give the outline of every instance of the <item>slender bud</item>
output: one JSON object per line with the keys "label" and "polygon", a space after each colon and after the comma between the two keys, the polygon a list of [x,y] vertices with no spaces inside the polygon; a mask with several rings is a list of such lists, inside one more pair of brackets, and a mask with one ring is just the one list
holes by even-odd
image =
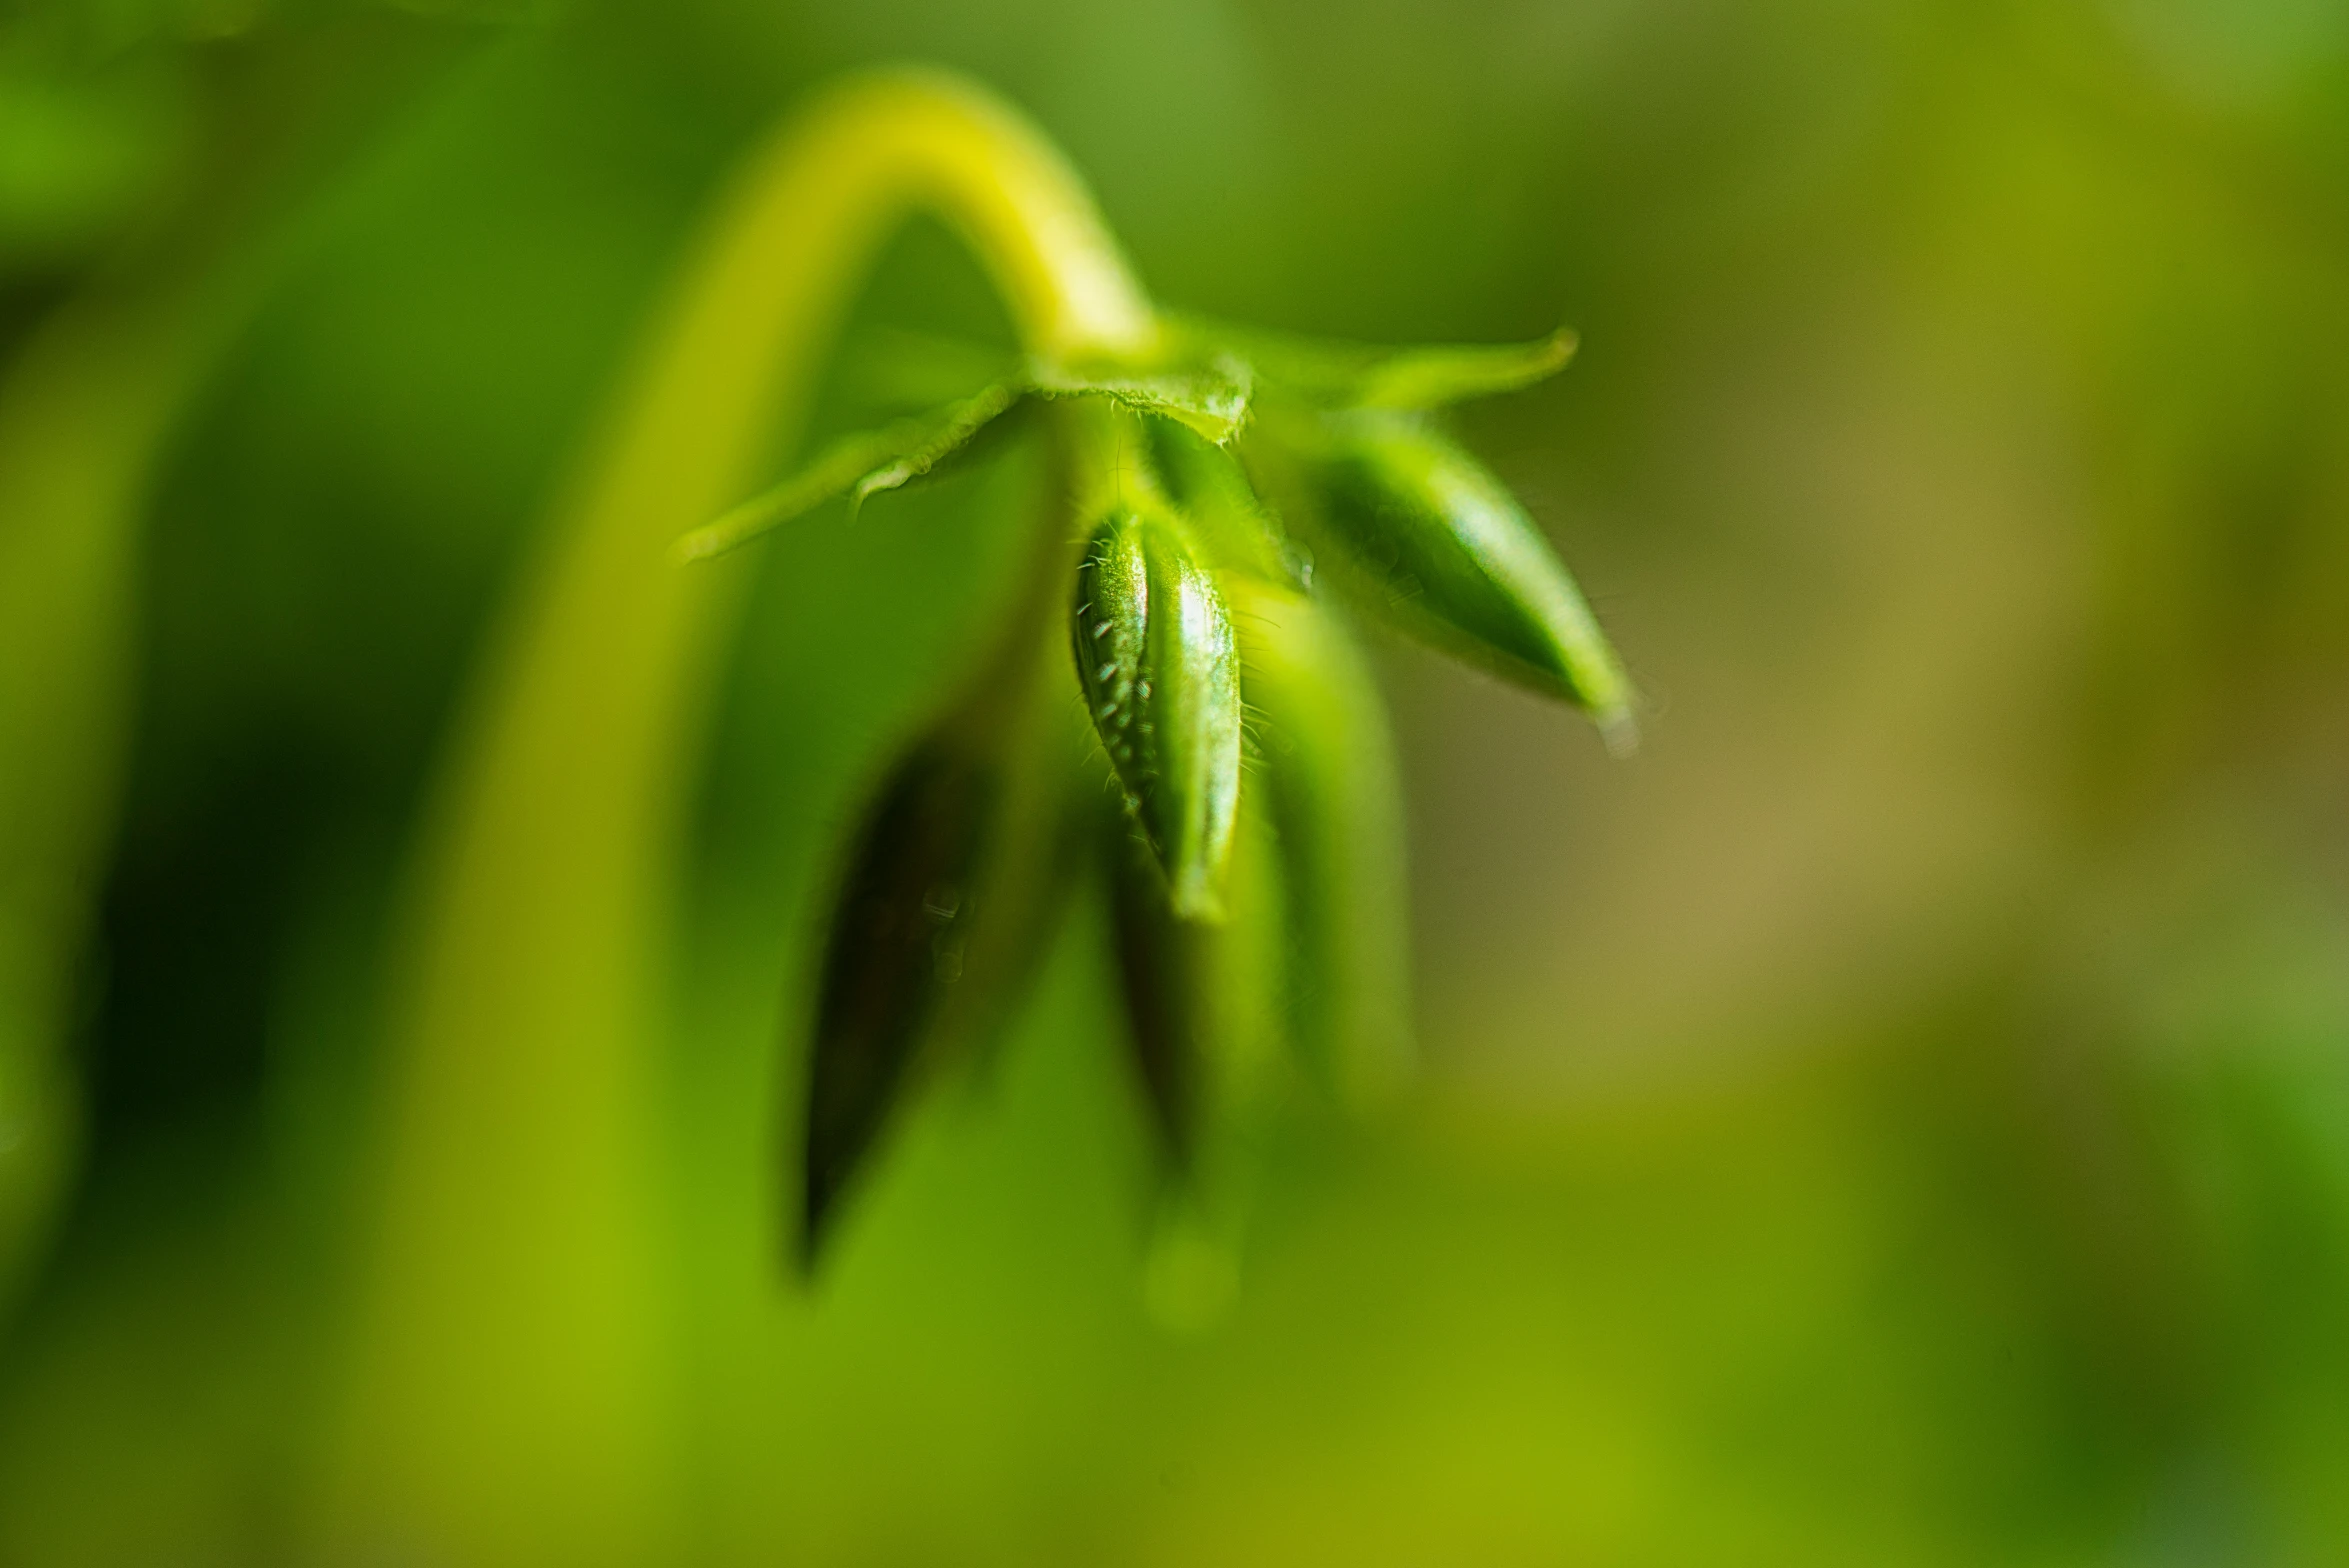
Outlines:
{"label": "slender bud", "polygon": [[1119,509],[1096,529],[1077,575],[1071,624],[1074,657],[1089,714],[1146,838],[1164,870],[1174,911],[1187,920],[1221,919],[1222,887],[1239,791],[1242,711],[1234,636],[1223,598],[1212,577],[1194,562],[1171,515]]}
{"label": "slender bud", "polygon": [[991,658],[888,772],[853,843],[827,931],[809,1065],[802,1172],[801,1261],[812,1264],[844,1189],[860,1170],[927,1068],[990,1048],[1026,992],[1068,891],[1092,816],[1082,781],[1083,743],[1049,617],[1064,589],[1070,546],[1058,528],[1041,532],[1028,586]]}
{"label": "slender bud", "polygon": [[1310,585],[1310,565],[1287,537],[1276,517],[1256,494],[1234,452],[1206,440],[1190,428],[1168,419],[1149,420],[1150,450],[1174,498],[1210,560],[1218,566],[1302,590]]}
{"label": "slender bud", "polygon": [[1217,926],[1176,919],[1158,861],[1120,813],[1109,817],[1113,927],[1132,1058],[1159,1145],[1164,1179],[1144,1290],[1149,1308],[1167,1327],[1201,1328],[1223,1312],[1236,1286],[1239,1252],[1273,1118],[1277,1115],[1286,1081],[1282,1057],[1285,965],[1278,863],[1269,852],[1269,826],[1249,805],[1241,810],[1233,853],[1232,919]]}
{"label": "slender bud", "polygon": [[907,1085],[909,1071],[948,991],[960,981],[979,899],[974,883],[1001,788],[997,770],[982,758],[933,741],[918,744],[895,767],[864,825],[830,923],[819,994],[806,1114],[802,1247],[811,1260],[841,1191],[867,1155]]}
{"label": "slender bud", "polygon": [[1618,661],[1570,575],[1505,484],[1422,418],[1408,413],[1360,410],[1322,417],[1295,432],[1294,453],[1314,495],[1306,512],[1320,565],[1345,578],[1357,597],[1401,628],[1522,685],[1569,700],[1588,711],[1618,746],[1629,739],[1631,693]]}
{"label": "slender bud", "polygon": [[1251,798],[1265,802],[1279,867],[1288,957],[1287,1012],[1304,1060],[1339,1101],[1357,1110],[1386,1100],[1410,1068],[1409,946],[1400,787],[1381,697],[1354,641],[1336,618],[1313,600],[1271,585],[1234,579],[1230,586],[1261,761]]}

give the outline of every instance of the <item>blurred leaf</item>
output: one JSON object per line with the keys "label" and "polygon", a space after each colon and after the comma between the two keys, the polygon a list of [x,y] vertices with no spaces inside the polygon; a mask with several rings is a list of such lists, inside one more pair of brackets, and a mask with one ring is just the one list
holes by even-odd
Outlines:
{"label": "blurred leaf", "polygon": [[1302,589],[1309,582],[1309,566],[1263,500],[1256,494],[1233,451],[1203,438],[1189,426],[1173,420],[1147,420],[1152,453],[1172,498],[1185,517],[1207,560],[1217,567],[1239,569],[1266,580]]}
{"label": "blurred leaf", "polygon": [[1178,918],[1160,864],[1119,813],[1103,813],[1112,888],[1113,932],[1130,1055],[1160,1144],[1162,1178],[1144,1298],[1162,1324],[1186,1331],[1207,1327],[1227,1309],[1236,1290],[1243,1233],[1256,1196],[1271,1119],[1281,1104],[1285,958],[1279,866],[1269,851],[1269,825],[1252,803],[1242,811],[1233,850],[1231,919],[1213,926]]}

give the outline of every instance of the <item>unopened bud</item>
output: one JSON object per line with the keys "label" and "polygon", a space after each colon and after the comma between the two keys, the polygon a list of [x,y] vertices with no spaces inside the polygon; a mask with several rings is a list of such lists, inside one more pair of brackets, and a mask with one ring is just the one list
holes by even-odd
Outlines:
{"label": "unopened bud", "polygon": [[1323,568],[1343,573],[1356,596],[1404,629],[1514,681],[1573,702],[1589,712],[1618,746],[1629,738],[1631,693],[1618,661],[1573,580],[1538,529],[1500,479],[1416,414],[1352,411],[1323,417],[1297,442],[1295,455],[1312,488],[1312,540]]}
{"label": "unopened bud", "polygon": [[1288,960],[1286,1012],[1305,1061],[1340,1102],[1361,1110],[1388,1098],[1410,1067],[1409,947],[1400,789],[1382,700],[1360,653],[1339,619],[1307,597],[1266,584],[1234,580],[1231,587],[1261,762],[1250,797],[1265,805],[1279,867]]}
{"label": "unopened bud", "polygon": [[1146,837],[1165,872],[1173,911],[1189,920],[1221,919],[1222,888],[1239,791],[1242,713],[1234,632],[1214,578],[1193,560],[1172,517],[1119,509],[1097,528],[1080,567],[1072,607],[1072,649],[1090,717]]}
{"label": "unopened bud", "polygon": [[1003,682],[950,712],[901,756],[877,792],[850,853],[828,927],[814,1025],[805,1116],[801,1243],[803,1261],[812,1262],[839,1200],[929,1066],[989,1048],[1025,993],[1071,879],[1090,812],[1083,811],[1081,751],[1072,741],[1073,717],[1047,641],[1024,627],[993,671]]}
{"label": "unopened bud", "polygon": [[1210,926],[1175,918],[1156,858],[1120,816],[1110,827],[1115,946],[1133,1061],[1159,1142],[1164,1177],[1145,1295],[1153,1314],[1173,1329],[1202,1328],[1228,1304],[1267,1145],[1289,1081],[1283,1064],[1285,960],[1278,861],[1270,854],[1269,826],[1250,805],[1241,811],[1233,851],[1232,919]]}

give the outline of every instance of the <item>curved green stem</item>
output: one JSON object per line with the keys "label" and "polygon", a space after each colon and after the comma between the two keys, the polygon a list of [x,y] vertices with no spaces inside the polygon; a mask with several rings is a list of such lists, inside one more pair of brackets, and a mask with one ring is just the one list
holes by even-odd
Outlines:
{"label": "curved green stem", "polygon": [[936,211],[968,241],[1004,296],[1029,351],[1066,361],[1145,356],[1157,340],[1156,319],[1075,174],[1031,128],[992,98],[938,74],[893,71],[840,86],[784,127],[725,203],[609,433],[500,634],[442,789],[424,852],[394,1028],[381,1232],[363,1284],[351,1397],[324,1524],[331,1550],[412,1548],[434,1561],[589,1564],[656,1561],[666,1507],[662,1319],[653,1217],[651,1064],[663,1038],[663,941],[714,662],[741,580],[732,567],[679,568],[669,544],[734,500],[776,431],[798,426],[831,336],[879,241],[914,208]]}

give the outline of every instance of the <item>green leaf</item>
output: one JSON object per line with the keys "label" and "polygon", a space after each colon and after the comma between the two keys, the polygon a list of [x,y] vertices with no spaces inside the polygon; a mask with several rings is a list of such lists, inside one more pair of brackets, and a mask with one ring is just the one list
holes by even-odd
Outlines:
{"label": "green leaf", "polygon": [[1617,750],[1631,742],[1631,691],[1619,662],[1569,573],[1506,486],[1476,460],[1421,419],[1389,412],[1355,411],[1292,424],[1269,450],[1276,472],[1285,464],[1302,481],[1304,529],[1319,564],[1370,610],[1406,631],[1524,686],[1574,702],[1592,715]]}
{"label": "green leaf", "polygon": [[1002,382],[929,413],[842,438],[800,472],[680,538],[674,550],[680,560],[696,561],[724,554],[826,502],[847,494],[854,508],[874,494],[900,487],[933,471],[1019,402],[1025,391],[1019,383]]}
{"label": "green leaf", "polygon": [[1121,813],[1106,813],[1114,952],[1130,1054],[1160,1151],[1163,1182],[1145,1276],[1145,1303],[1163,1325],[1182,1332],[1204,1328],[1226,1312],[1237,1290],[1242,1240],[1276,1119],[1291,1081],[1284,1065],[1286,948],[1282,938],[1280,868],[1270,849],[1271,831],[1258,810],[1244,805],[1234,834],[1230,920],[1207,926],[1176,917],[1158,859]]}
{"label": "green leaf", "polygon": [[1072,607],[1072,649],[1088,712],[1145,835],[1166,872],[1173,910],[1187,920],[1222,919],[1222,886],[1239,792],[1242,714],[1234,633],[1215,579],[1193,560],[1172,517],[1121,509],[1097,528],[1079,570]]}

